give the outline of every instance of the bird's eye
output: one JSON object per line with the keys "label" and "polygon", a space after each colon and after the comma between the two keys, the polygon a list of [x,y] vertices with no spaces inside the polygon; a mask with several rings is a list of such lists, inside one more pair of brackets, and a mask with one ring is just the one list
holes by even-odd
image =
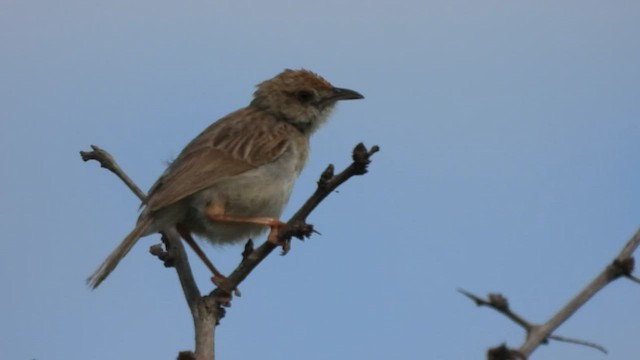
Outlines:
{"label": "bird's eye", "polygon": [[308,90],[298,90],[300,91],[296,92],[296,96],[300,102],[305,103],[309,102],[310,101],[314,98],[314,94],[312,91]]}

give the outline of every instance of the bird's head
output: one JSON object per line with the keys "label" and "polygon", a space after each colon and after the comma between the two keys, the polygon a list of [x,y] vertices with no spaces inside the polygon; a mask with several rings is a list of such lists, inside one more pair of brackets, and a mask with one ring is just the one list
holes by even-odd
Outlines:
{"label": "bird's head", "polygon": [[271,79],[264,81],[257,86],[251,106],[258,107],[285,121],[289,122],[305,133],[310,134],[326,121],[336,103],[341,100],[361,99],[365,98],[356,91],[335,87],[319,75],[307,70],[293,70],[287,69]]}

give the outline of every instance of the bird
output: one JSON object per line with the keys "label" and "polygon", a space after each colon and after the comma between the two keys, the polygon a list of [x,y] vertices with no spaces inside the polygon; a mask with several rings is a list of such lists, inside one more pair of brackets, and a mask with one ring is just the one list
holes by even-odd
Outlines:
{"label": "bird", "polygon": [[[206,128],[185,147],[152,186],[141,206],[142,210],[135,227],[87,280],[88,285],[94,289],[100,285],[141,238],[159,232],[177,230],[187,243],[196,246],[191,234],[215,244],[233,244],[262,234],[271,229],[266,241],[277,242],[277,232],[284,224],[279,218],[288,202],[294,184],[308,159],[310,138],[329,118],[338,101],[365,98],[358,91],[335,87],[321,76],[307,69],[286,69],[274,77],[258,84],[249,105],[224,116]],[[222,276],[205,257],[204,261],[218,279]],[[202,259],[201,250],[194,248]]]}

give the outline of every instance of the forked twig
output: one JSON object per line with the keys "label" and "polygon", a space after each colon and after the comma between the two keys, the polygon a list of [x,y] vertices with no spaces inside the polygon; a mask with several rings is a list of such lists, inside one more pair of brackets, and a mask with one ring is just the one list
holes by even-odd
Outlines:
{"label": "forked twig", "polygon": [[[333,172],[333,165],[329,165],[320,177],[317,189],[294,215],[287,221],[286,225],[279,234],[279,239],[283,244],[283,254],[286,254],[288,250],[288,245],[292,237],[303,239],[310,236],[313,231],[313,227],[305,223],[310,213],[316,208],[318,204],[339,186],[353,176],[366,174],[371,155],[379,151],[379,146],[372,146],[369,151],[361,142],[353,149],[353,163],[340,173],[335,176]],[[223,283],[221,288],[216,288],[211,295],[216,296],[222,295],[222,293],[236,288],[262,260],[266,258],[277,246],[272,243],[267,241],[250,253],[227,278]]]}
{"label": "forked twig", "polygon": [[[628,278],[635,282],[639,282],[637,278],[632,275],[635,261],[632,255],[640,244],[640,230],[638,230],[626,244],[622,250],[604,270],[599,274],[581,291],[550,319],[541,325],[534,325],[527,322],[521,317],[511,311],[505,298],[494,294],[490,295],[489,300],[483,299],[464,290],[459,291],[478,304],[489,306],[503,314],[527,330],[527,338],[518,350],[500,351],[503,346],[489,350],[488,358],[502,360],[514,358],[512,354],[519,354],[525,360],[539,346],[550,339],[578,344],[591,347],[606,353],[606,348],[594,343],[553,335],[554,331],[598,292],[613,281],[623,277]],[[506,357],[498,357],[494,354],[502,354]],[[492,301],[492,296],[498,300]]]}
{"label": "forked twig", "polygon": [[106,151],[95,145],[91,145],[92,151],[87,152],[83,151],[79,151],[83,161],[95,160],[99,162],[102,167],[110,171],[120,178],[139,199],[143,202],[146,200],[146,195],[120,167],[112,156]]}
{"label": "forked twig", "polygon": [[[486,306],[491,308],[504,315],[514,322],[522,327],[528,334],[537,326],[525,320],[523,317],[511,310],[507,299],[502,295],[493,293],[489,294],[487,299],[484,299],[474,294],[460,288],[458,291],[472,300],[479,306]],[[550,335],[547,339],[590,347],[607,354],[607,350],[602,346],[593,342],[556,335]]]}

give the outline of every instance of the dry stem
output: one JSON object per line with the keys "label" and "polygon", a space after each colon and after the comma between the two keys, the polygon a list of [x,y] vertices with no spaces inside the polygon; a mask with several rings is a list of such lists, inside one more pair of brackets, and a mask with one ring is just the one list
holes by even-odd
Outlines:
{"label": "dry stem", "polygon": [[633,281],[637,280],[632,274],[634,263],[632,255],[640,244],[640,230],[638,230],[612,262],[583,289],[550,319],[546,322],[540,325],[531,324],[515,313],[510,309],[506,298],[498,294],[490,294],[488,301],[464,290],[458,290],[481,306],[488,306],[503,314],[526,330],[527,334],[526,340],[518,350],[509,349],[502,345],[489,351],[488,358],[497,360],[516,359],[526,359],[534,352],[536,348],[550,339],[588,346],[606,353],[606,349],[598,344],[564,337],[552,334],[556,329],[568,319],[599,291],[612,282],[622,277],[627,277]]}

